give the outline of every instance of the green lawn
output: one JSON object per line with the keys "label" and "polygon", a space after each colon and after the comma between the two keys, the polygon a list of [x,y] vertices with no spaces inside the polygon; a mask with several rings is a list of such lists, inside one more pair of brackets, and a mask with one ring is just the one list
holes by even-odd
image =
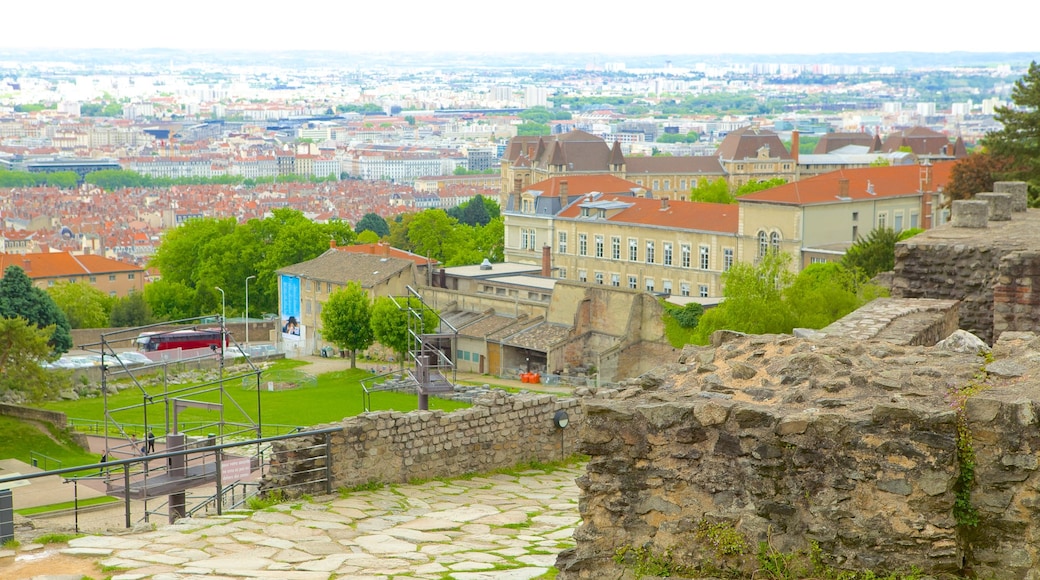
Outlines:
{"label": "green lawn", "polygon": [[[335,422],[364,412],[360,380],[371,375],[363,369],[346,370],[327,373],[295,389],[268,391],[266,385],[268,380],[280,381],[293,367],[302,364],[295,361],[281,361],[261,374],[261,391],[257,392],[254,376],[225,382],[224,421],[230,423],[248,423],[256,421],[258,394],[264,435],[286,433],[286,426],[303,427]],[[142,437],[146,411],[140,406],[145,398],[138,387],[108,395],[108,405],[112,418],[130,433]],[[64,412],[72,420],[102,421],[104,416],[104,399],[98,397],[73,401],[57,401],[44,404],[43,408]],[[181,430],[192,434],[192,430],[212,432],[220,419],[220,411],[189,408],[177,413]],[[417,409],[417,396],[405,393],[378,392],[372,394],[370,410],[410,411]],[[160,437],[164,430],[167,407],[160,396],[164,389],[161,384],[147,387],[145,391],[154,398],[147,406],[147,424],[157,426],[155,433]],[[197,388],[177,396],[184,399],[214,403],[221,402],[220,392],[212,385],[208,393]],[[448,411],[469,406],[465,403],[430,397],[430,408]],[[171,385],[169,389],[183,389],[188,385]],[[0,442],[0,457],[3,446]]]}
{"label": "green lawn", "polygon": [[[98,462],[98,456],[85,451],[76,445],[67,434],[50,428],[50,437],[33,423],[26,422],[7,416],[0,416],[0,458],[11,458],[20,460],[26,463],[31,463],[30,451],[61,461],[61,467],[67,467]],[[49,463],[45,466],[49,469],[58,469],[58,466]],[[38,467],[45,468],[42,459]]]}

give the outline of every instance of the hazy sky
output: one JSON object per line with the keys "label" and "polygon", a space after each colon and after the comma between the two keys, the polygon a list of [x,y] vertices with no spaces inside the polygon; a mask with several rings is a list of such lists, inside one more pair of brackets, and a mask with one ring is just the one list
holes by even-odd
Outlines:
{"label": "hazy sky", "polygon": [[1035,52],[1040,60],[1040,35],[1035,34],[1035,20],[998,3],[943,3],[931,1],[846,3],[829,0],[778,1],[774,0],[655,0],[638,2],[562,0],[483,1],[469,0],[407,0],[385,1],[357,0],[182,0],[171,2],[51,0],[38,2],[11,1],[3,8],[0,47],[192,48],[285,50],[300,49],[360,51],[573,52],[608,54],[818,53],[915,51],[934,52]]}

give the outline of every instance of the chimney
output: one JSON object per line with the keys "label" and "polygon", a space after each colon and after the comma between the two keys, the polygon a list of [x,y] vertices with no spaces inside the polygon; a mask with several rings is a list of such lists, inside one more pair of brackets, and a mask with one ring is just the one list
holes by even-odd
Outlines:
{"label": "chimney", "polygon": [[390,243],[380,242],[379,241],[378,245],[381,250],[382,257],[389,258],[390,256]]}
{"label": "chimney", "polygon": [[568,180],[561,180],[559,183],[559,193],[560,197],[565,199],[568,194]]}
{"label": "chimney", "polygon": [[661,200],[661,211],[665,211],[669,209],[669,205],[668,198],[666,197],[662,197]]}
{"label": "chimney", "polygon": [[543,245],[542,252],[542,263],[541,276],[548,278],[552,276],[551,253],[551,249],[549,245]]}
{"label": "chimney", "polygon": [[27,258],[23,258],[23,269],[26,273],[31,272],[31,260]]}
{"label": "chimney", "polygon": [[839,190],[838,196],[844,199],[849,197],[849,180],[846,178],[842,178],[838,180]]}
{"label": "chimney", "polygon": [[795,129],[791,134],[791,155],[793,159],[795,164],[797,165],[799,158],[799,132]]}
{"label": "chimney", "polygon": [[336,249],[337,247],[337,243],[335,239],[330,239],[329,244],[330,249]]}

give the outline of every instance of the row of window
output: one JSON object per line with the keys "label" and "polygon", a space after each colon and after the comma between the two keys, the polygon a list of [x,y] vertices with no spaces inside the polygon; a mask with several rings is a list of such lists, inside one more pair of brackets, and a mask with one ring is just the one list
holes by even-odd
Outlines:
{"label": "row of window", "polygon": [[[656,292],[655,278],[645,276],[643,288],[649,292]],[[609,285],[615,287],[621,287],[622,276],[617,273],[609,273]],[[639,280],[637,275],[627,275],[627,289],[639,289]],[[671,295],[673,291],[673,281],[665,278],[662,282],[661,292]],[[597,284],[605,284],[607,280],[605,272],[594,271],[592,280]],[[691,296],[691,284],[687,282],[680,282],[679,295],[684,296]],[[709,286],[701,283],[697,288],[698,296],[708,298]],[[588,272],[585,268],[577,271],[578,281],[588,283]],[[567,272],[566,268],[560,268],[558,274],[561,279],[567,279]]]}
{"label": "row of window", "polygon": [[[112,282],[117,281],[117,274],[108,274],[108,281]],[[97,283],[99,277],[91,275],[93,276],[89,276],[89,283]],[[135,279],[135,273],[127,273],[127,279],[131,280]],[[48,282],[48,286],[54,286],[58,280],[51,279]],[[78,281],[74,278],[70,278],[66,281],[73,282]]]}
{"label": "row of window", "polygon": [[[578,233],[577,255],[606,258],[605,236],[597,234],[593,236],[592,251],[590,255],[588,234]],[[657,242],[653,240],[646,240],[643,256],[645,264],[657,264]],[[710,269],[710,246],[699,244],[697,268],[704,270]],[[672,242],[662,242],[662,254],[660,264],[667,266],[674,266],[674,246]],[[680,244],[679,266],[690,269],[692,261],[692,248],[690,244]],[[639,243],[637,238],[627,238],[627,260],[633,262],[639,261]],[[622,260],[622,248],[621,237],[611,236],[609,259]],[[558,253],[565,256],[568,252],[568,233],[561,230],[558,234]],[[726,247],[723,251],[723,271],[727,271],[732,267],[734,259],[734,250]]]}
{"label": "row of window", "polygon": [[[321,291],[322,283],[310,280],[305,280],[305,290],[309,292],[310,291],[315,290],[319,292]],[[334,285],[330,282],[325,282],[325,294],[331,294]]]}

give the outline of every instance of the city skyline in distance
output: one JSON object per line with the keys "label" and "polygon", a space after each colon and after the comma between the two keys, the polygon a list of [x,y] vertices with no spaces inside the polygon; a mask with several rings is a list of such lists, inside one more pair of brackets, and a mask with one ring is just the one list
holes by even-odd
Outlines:
{"label": "city skyline in distance", "polygon": [[188,50],[431,53],[452,52],[492,56],[497,54],[698,55],[738,54],[753,55],[910,52],[1035,53],[1040,60],[1040,40],[1031,32],[1032,21],[995,10],[958,11],[918,2],[889,9],[877,5],[837,12],[832,2],[806,0],[795,5],[753,0],[738,4],[662,0],[644,8],[633,5],[611,11],[608,6],[538,0],[494,5],[470,0],[450,0],[438,3],[408,0],[391,4],[317,0],[303,5],[262,0],[185,1],[158,6],[114,0],[102,6],[68,0],[54,0],[44,6],[20,2],[5,9],[6,30],[0,39],[0,49],[61,49],[94,48],[130,50],[161,48]]}

